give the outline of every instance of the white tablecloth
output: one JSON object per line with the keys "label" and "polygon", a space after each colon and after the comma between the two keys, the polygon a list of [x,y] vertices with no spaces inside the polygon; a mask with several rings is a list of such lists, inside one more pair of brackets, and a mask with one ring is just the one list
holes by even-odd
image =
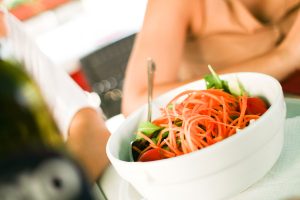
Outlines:
{"label": "white tablecloth", "polygon": [[300,117],[294,117],[286,120],[285,129],[285,139],[283,149],[281,154],[278,160],[273,167],[267,174],[267,175],[251,187],[246,190],[232,199],[233,200],[293,200],[300,199]]}

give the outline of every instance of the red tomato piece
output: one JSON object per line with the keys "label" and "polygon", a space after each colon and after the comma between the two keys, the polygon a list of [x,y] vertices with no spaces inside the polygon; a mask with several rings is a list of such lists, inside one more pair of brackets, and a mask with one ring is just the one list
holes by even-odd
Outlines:
{"label": "red tomato piece", "polygon": [[247,114],[261,115],[265,113],[266,112],[268,108],[267,107],[267,103],[266,105],[265,101],[258,97],[249,97],[247,100],[247,108],[246,110]]}
{"label": "red tomato piece", "polygon": [[159,149],[152,149],[150,150],[149,150],[142,154],[138,160],[138,161],[145,162],[150,161],[159,160],[163,159],[163,157]]}

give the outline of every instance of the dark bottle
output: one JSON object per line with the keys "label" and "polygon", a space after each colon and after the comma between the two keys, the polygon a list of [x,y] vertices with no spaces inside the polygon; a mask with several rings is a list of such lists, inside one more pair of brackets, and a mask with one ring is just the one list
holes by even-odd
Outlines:
{"label": "dark bottle", "polygon": [[62,148],[63,144],[62,138],[59,133],[58,129],[42,97],[38,88],[33,80],[26,74],[19,63],[0,60],[0,157],[17,154],[21,154],[27,151],[39,151],[58,148]]}
{"label": "dark bottle", "polygon": [[70,157],[65,148],[63,140],[55,123],[46,105],[36,84],[23,70],[18,63],[5,61],[0,59],[0,199],[7,200],[5,199],[23,200],[27,199],[36,200],[44,199],[45,200],[59,199],[66,200],[79,200],[83,199],[90,200],[94,199],[90,190],[90,186],[83,171],[75,161]]}

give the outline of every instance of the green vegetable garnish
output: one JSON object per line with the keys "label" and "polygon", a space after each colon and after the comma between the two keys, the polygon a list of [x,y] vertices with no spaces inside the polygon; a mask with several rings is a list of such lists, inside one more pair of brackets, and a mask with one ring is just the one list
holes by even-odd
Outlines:
{"label": "green vegetable garnish", "polygon": [[213,88],[218,89],[222,89],[230,94],[237,96],[241,96],[244,94],[248,94],[241,83],[237,78],[231,81],[221,80],[219,76],[213,69],[210,65],[208,65],[209,71],[210,69],[211,74],[209,74],[204,77],[206,84],[207,89]]}
{"label": "green vegetable garnish", "polygon": [[12,9],[18,6],[28,3],[34,3],[35,0],[10,0],[8,1],[4,1],[3,3],[8,9]]}
{"label": "green vegetable garnish", "polygon": [[241,82],[236,78],[234,79],[233,79],[229,81],[228,82],[229,89],[230,93],[231,94],[235,96],[241,96],[245,94],[247,94],[248,97],[249,95],[245,89],[244,88]]}
{"label": "green vegetable garnish", "polygon": [[164,139],[168,137],[169,131],[166,132],[162,134],[162,139]]}
{"label": "green vegetable garnish", "polygon": [[169,104],[167,107],[167,109],[172,110],[174,106],[173,104]]}
{"label": "green vegetable garnish", "polygon": [[[149,137],[151,137],[154,133],[159,131],[163,129],[163,127],[156,126],[156,125],[148,121],[144,121],[146,122],[142,122],[139,124],[138,131],[141,132]],[[141,137],[137,135],[137,139],[138,139]]]}
{"label": "green vegetable garnish", "polygon": [[183,126],[182,125],[182,120],[180,119],[175,119],[174,122],[175,125],[179,127]]}
{"label": "green vegetable garnish", "polygon": [[150,139],[152,140],[155,144],[157,144],[158,138],[156,137]]}
{"label": "green vegetable garnish", "polygon": [[214,71],[210,65],[208,65],[209,71],[210,69],[211,74],[209,74],[204,77],[206,84],[207,89],[213,88],[218,89],[222,89],[226,92],[227,92],[231,93],[230,92],[227,81],[221,80],[217,73]]}

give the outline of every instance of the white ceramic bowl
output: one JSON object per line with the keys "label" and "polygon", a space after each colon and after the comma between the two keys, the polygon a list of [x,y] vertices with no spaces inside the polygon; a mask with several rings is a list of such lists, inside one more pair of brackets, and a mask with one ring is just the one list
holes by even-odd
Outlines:
{"label": "white ceramic bowl", "polygon": [[[237,73],[220,76],[222,79],[227,80],[237,78],[244,85],[246,90],[252,95],[260,95],[266,97],[271,105],[267,112],[260,117],[255,123],[251,124],[240,132],[220,142],[201,150],[178,157],[156,161],[148,162],[129,162],[129,157],[130,141],[132,141],[139,122],[146,120],[146,105],[141,108],[132,114],[123,122],[119,128],[110,138],[107,145],[107,154],[112,164],[121,177],[130,183],[148,200],[169,199],[203,199],[207,200],[212,199],[226,199],[246,189],[265,175],[271,168],[279,157],[283,143],[283,132],[286,110],[282,89],[278,81],[267,75],[256,73]],[[154,107],[157,109],[166,105],[167,102],[180,92],[189,89],[205,89],[205,82],[201,80],[183,86],[173,90],[161,96],[154,100]],[[153,119],[159,115],[154,108],[154,114]]]}

